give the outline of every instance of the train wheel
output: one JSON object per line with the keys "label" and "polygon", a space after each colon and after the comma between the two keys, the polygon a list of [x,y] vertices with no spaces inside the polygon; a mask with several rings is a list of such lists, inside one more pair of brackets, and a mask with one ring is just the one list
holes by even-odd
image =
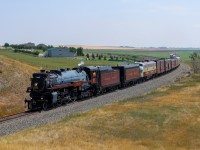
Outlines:
{"label": "train wheel", "polygon": [[53,106],[51,107],[56,108],[57,106],[57,104],[55,103],[51,105]]}
{"label": "train wheel", "polygon": [[89,93],[89,97],[93,97],[93,92],[90,91]]}
{"label": "train wheel", "polygon": [[77,100],[77,96],[75,96],[72,98],[72,102],[75,102]]}
{"label": "train wheel", "polygon": [[42,108],[45,112],[47,110],[48,106],[47,102],[45,102],[42,104]]}
{"label": "train wheel", "polygon": [[63,105],[66,105],[67,103],[66,99],[65,101],[64,99],[62,102]]}
{"label": "train wheel", "polygon": [[62,102],[60,101],[58,101],[57,104],[58,107],[62,105]]}
{"label": "train wheel", "polygon": [[71,101],[71,97],[68,97],[67,102],[68,103],[72,102]]}
{"label": "train wheel", "polygon": [[30,102],[28,102],[28,110],[32,110],[33,108],[32,103]]}

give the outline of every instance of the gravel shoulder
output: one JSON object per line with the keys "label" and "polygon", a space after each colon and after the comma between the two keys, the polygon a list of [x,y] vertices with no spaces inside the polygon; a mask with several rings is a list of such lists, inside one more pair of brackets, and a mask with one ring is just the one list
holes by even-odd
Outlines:
{"label": "gravel shoulder", "polygon": [[18,132],[22,130],[39,126],[44,125],[49,123],[53,123],[60,120],[65,117],[65,116],[88,111],[95,108],[100,107],[104,105],[123,100],[129,98],[138,96],[145,93],[150,92],[162,86],[171,84],[178,78],[187,74],[190,70],[189,66],[185,64],[181,64],[180,67],[173,71],[167,74],[155,79],[133,86],[132,87],[120,90],[93,98],[82,101],[77,102],[51,110],[45,112],[45,111],[21,118],[0,124],[0,136],[2,136]]}

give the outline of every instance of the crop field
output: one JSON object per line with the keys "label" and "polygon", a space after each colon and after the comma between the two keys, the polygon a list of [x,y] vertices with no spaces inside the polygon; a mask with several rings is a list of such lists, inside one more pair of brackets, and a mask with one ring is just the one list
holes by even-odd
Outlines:
{"label": "crop field", "polygon": [[200,113],[200,104],[199,100],[200,94],[200,75],[193,75],[192,77],[188,77],[177,80],[175,84],[171,86],[162,87],[151,93],[134,98],[128,99],[124,101],[108,105],[88,112],[67,117],[61,121],[57,123],[27,130],[8,136],[0,138],[0,149],[19,149],[23,150],[42,149],[130,149],[145,150],[150,149],[154,150],[167,149],[179,149],[183,150],[190,149],[200,149],[200,125],[199,127],[200,119],[199,115]]}
{"label": "crop field", "polygon": [[193,50],[189,51],[190,50],[186,50],[170,51],[157,51],[159,52],[151,51],[146,51],[148,52],[143,51],[139,52],[140,51],[123,50],[84,50],[85,53],[90,53],[107,54],[109,53],[119,55],[127,55],[144,56],[152,56],[162,58],[169,58],[170,54],[173,53],[177,53],[181,58],[181,60],[190,60],[189,55],[194,52]]}

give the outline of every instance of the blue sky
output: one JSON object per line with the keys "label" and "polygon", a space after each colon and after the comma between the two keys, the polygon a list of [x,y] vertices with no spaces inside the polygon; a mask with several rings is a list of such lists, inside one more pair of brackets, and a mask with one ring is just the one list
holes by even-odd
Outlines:
{"label": "blue sky", "polygon": [[94,45],[117,46],[125,46],[146,47],[153,46],[158,47],[162,46],[175,47],[200,47],[200,1],[196,0],[136,0],[55,0],[0,0],[0,44],[9,43],[24,43],[29,42],[50,44],[57,45],[62,44],[71,45],[75,44],[80,45]]}

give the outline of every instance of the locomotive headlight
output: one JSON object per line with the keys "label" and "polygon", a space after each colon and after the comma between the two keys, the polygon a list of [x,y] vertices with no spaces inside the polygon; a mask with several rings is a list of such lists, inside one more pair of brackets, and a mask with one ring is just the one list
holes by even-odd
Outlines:
{"label": "locomotive headlight", "polygon": [[38,85],[38,83],[34,83],[34,86],[37,87]]}
{"label": "locomotive headlight", "polygon": [[43,100],[43,97],[41,97],[41,100]]}

